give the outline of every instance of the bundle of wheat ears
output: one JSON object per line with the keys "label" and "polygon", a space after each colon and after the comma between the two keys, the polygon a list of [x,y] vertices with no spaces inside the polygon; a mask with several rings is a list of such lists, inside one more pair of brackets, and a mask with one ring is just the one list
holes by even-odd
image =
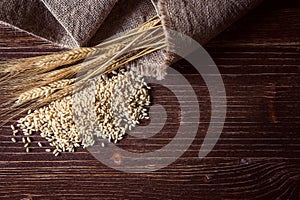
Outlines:
{"label": "bundle of wheat ears", "polygon": [[108,40],[94,47],[84,47],[42,56],[13,60],[0,63],[0,75],[1,73],[0,85],[2,92],[2,96],[5,101],[1,107],[1,116],[2,124],[6,123],[23,113],[31,110],[35,110],[71,95],[83,89],[88,81],[92,78],[111,73],[128,63],[153,52],[162,49],[166,47],[166,42],[159,16],[155,16],[143,24],[119,37]]}

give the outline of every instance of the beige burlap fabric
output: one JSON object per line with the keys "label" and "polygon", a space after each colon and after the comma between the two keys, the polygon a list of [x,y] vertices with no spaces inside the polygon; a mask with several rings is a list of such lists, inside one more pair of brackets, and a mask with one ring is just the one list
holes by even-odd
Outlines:
{"label": "beige burlap fabric", "polygon": [[[112,36],[116,36],[137,26],[158,13],[161,17],[163,24],[166,28],[172,29],[190,36],[202,44],[208,41],[226,28],[250,10],[261,2],[261,0],[117,0],[78,0],[74,1],[66,0],[0,0],[0,6],[1,10],[0,15],[0,21],[14,26],[59,45],[69,48],[81,46],[92,46]],[[165,68],[163,64],[164,57],[161,52],[156,52],[150,56],[136,61],[140,65],[151,66],[151,69]]]}
{"label": "beige burlap fabric", "polygon": [[182,0],[178,1],[170,0],[160,0],[158,3],[158,7],[159,11],[163,17],[163,22],[165,26],[171,29],[185,34],[195,39],[202,44],[206,43],[208,41],[215,36],[221,32],[238,19],[261,2],[261,0],[240,0],[236,1],[228,0]]}
{"label": "beige burlap fabric", "polygon": [[149,18],[156,14],[157,9],[164,20],[164,24],[170,28],[188,35],[199,41],[200,43],[204,43],[219,33],[258,4],[262,0],[241,0],[237,1],[227,0],[152,0],[115,0],[78,0],[74,1],[64,0],[0,0],[0,6],[1,10],[0,15],[0,20],[58,44],[68,47],[83,46],[89,44],[94,44],[102,40],[135,27]]}

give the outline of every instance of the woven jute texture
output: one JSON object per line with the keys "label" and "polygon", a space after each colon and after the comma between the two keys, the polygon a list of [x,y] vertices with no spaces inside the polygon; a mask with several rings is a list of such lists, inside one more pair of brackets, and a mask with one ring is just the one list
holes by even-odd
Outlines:
{"label": "woven jute texture", "polygon": [[[117,36],[137,26],[157,14],[161,16],[162,22],[166,30],[166,35],[168,38],[168,28],[185,34],[196,40],[201,44],[204,44],[221,32],[238,19],[259,4],[263,0],[78,0],[74,1],[66,0],[0,0],[0,19],[3,23],[11,25],[54,43],[68,48],[72,48],[80,46],[93,46],[108,38]],[[150,66],[153,69],[159,69],[164,70],[166,66],[162,64],[166,58],[162,50],[135,62],[140,65]]]}

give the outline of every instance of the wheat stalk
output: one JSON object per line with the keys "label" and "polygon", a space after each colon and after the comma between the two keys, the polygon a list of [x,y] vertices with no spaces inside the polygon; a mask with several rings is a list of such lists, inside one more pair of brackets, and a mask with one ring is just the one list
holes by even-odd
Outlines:
{"label": "wheat stalk", "polygon": [[43,72],[43,70],[51,70],[57,67],[74,63],[85,58],[91,53],[96,53],[97,49],[98,48],[76,48],[78,49],[74,49],[67,51],[57,53],[48,55],[35,57],[31,58],[12,60],[14,61],[7,63],[2,63],[1,67],[0,68],[0,73],[7,73],[22,72],[26,70],[30,70],[33,71],[37,70]]}
{"label": "wheat stalk", "polygon": [[42,97],[46,98],[48,97],[57,90],[68,86],[69,85],[73,84],[75,81],[75,79],[63,79],[50,84],[46,86],[35,88],[31,90],[25,92],[20,95],[19,96],[16,102],[17,105],[23,104],[29,101]]}

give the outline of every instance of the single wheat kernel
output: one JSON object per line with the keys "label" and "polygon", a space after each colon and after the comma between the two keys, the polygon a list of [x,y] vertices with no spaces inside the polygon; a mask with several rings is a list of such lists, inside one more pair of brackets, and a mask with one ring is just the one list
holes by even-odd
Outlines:
{"label": "single wheat kernel", "polygon": [[31,143],[31,141],[30,137],[27,137],[27,142],[30,143]]}
{"label": "single wheat kernel", "polygon": [[58,151],[56,148],[53,152],[53,154],[56,154]]}
{"label": "single wheat kernel", "polygon": [[15,128],[13,125],[12,126],[11,124],[11,128],[14,132]]}
{"label": "single wheat kernel", "polygon": [[47,149],[44,151],[48,152],[51,152],[51,149]]}
{"label": "single wheat kernel", "polygon": [[28,153],[30,152],[30,148],[27,147],[26,150],[27,154]]}
{"label": "single wheat kernel", "polygon": [[29,143],[26,143],[24,146],[24,148],[27,148],[29,145]]}
{"label": "single wheat kernel", "polygon": [[40,147],[44,147],[43,146],[41,142],[38,142],[38,146]]}
{"label": "single wheat kernel", "polygon": [[25,145],[26,141],[25,137],[24,136],[22,139],[22,141]]}
{"label": "single wheat kernel", "polygon": [[11,138],[12,142],[15,143],[18,141],[14,138]]}

